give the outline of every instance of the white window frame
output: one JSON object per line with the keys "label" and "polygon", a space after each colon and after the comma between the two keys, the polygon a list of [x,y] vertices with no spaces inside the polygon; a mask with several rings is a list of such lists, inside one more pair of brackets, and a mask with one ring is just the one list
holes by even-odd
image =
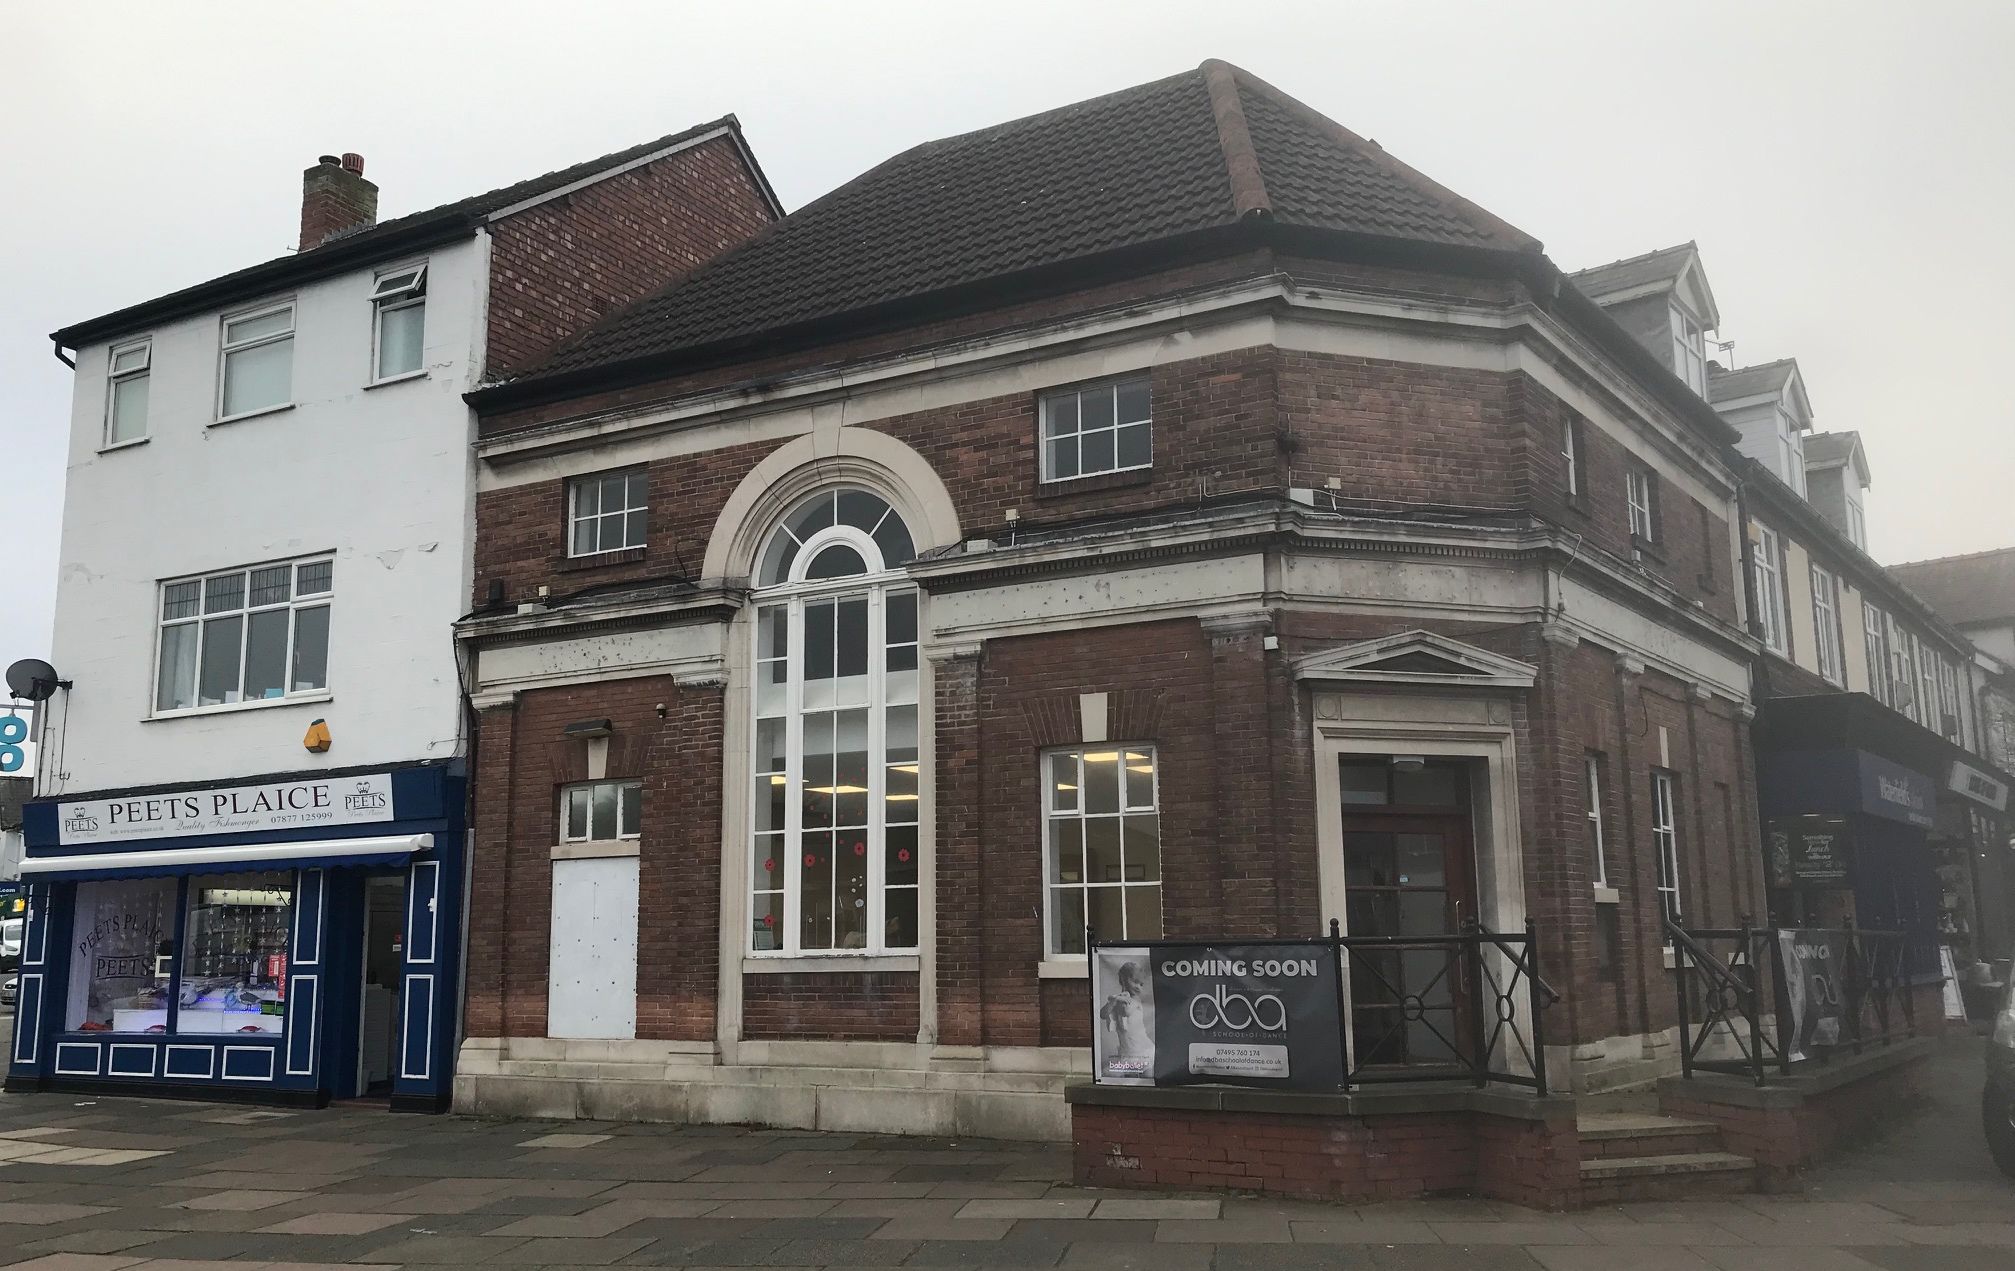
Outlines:
{"label": "white window frame", "polygon": [[1861,503],[1850,496],[1847,500],[1847,506],[1849,522],[1849,538],[1859,548],[1866,551],[1866,536],[1865,511]]}
{"label": "white window frame", "polygon": [[1579,443],[1577,436],[1579,420],[1570,414],[1563,422],[1561,452],[1565,463],[1566,491],[1571,498],[1581,493],[1580,480]]}
{"label": "white window frame", "polygon": [[[287,300],[225,315],[220,319],[220,333],[215,422],[221,423],[287,408],[293,404],[291,345],[295,336],[298,317],[294,300]],[[289,344],[289,392],[286,401],[271,403],[229,415],[224,413],[231,355],[284,341]],[[231,325],[284,312],[288,315],[286,330],[232,343],[229,337]]]}
{"label": "white window frame", "polygon": [[1595,867],[1594,886],[1608,887],[1602,794],[1601,769],[1603,756],[1593,751],[1585,755],[1584,771],[1585,777],[1585,816],[1588,822]]}
{"label": "white window frame", "polygon": [[1752,567],[1763,639],[1767,648],[1781,655],[1788,655],[1788,614],[1782,564],[1782,539],[1774,529],[1759,524],[1757,540],[1752,555]]}
{"label": "white window frame", "polygon": [[1917,685],[1912,647],[1913,635],[1891,614],[1887,620],[1888,639],[1886,643],[1890,658],[1890,706],[1913,721],[1918,721]]}
{"label": "white window frame", "polygon": [[[748,624],[757,683],[751,697],[748,876],[743,898],[743,948],[751,959],[835,959],[918,954],[928,916],[922,907],[923,841],[920,795],[925,786],[924,712],[927,708],[920,661],[921,599],[900,563],[890,568],[872,531],[844,523],[822,528],[801,540],[781,581],[760,587],[750,599],[756,620]],[[778,775],[786,791],[805,791],[805,722],[807,713],[865,709],[867,728],[867,826],[859,828],[865,848],[866,909],[864,943],[859,947],[807,948],[802,943],[805,835],[825,829],[804,826],[804,798],[785,796],[781,831],[763,831],[759,801]],[[867,606],[867,668],[864,704],[806,705],[806,611],[808,606],[863,598]],[[908,707],[916,711],[916,797],[907,796],[914,821],[890,819],[888,712]],[[888,831],[892,826],[916,830],[917,883],[888,883]],[[913,892],[917,899],[917,944],[893,946],[887,942],[888,894],[895,891]],[[824,550],[837,544],[853,549],[867,565],[867,572],[832,579],[809,579],[806,573]],[[782,896],[781,936],[775,949],[755,948],[756,897]],[[771,774],[761,752],[762,722],[781,717],[785,725],[784,772]],[[917,625],[909,640],[889,640],[889,602],[900,595],[917,604]],[[890,651],[907,651],[905,674],[916,687],[906,700],[890,701]],[[765,675],[777,661],[783,664],[781,715],[763,713]],[[785,620],[785,654],[778,659],[763,647],[765,615],[774,612]],[[763,852],[782,851],[782,887],[764,887]],[[788,531],[780,524],[764,542]],[[810,497],[832,496],[830,488]],[[890,504],[887,516],[901,517]]]}
{"label": "white window frame", "polygon": [[1701,323],[1677,303],[1669,305],[1675,373],[1697,394],[1706,396],[1706,382],[1704,329]]}
{"label": "white window frame", "polygon": [[1892,665],[1888,642],[1888,624],[1886,612],[1863,598],[1864,657],[1869,678],[1869,695],[1886,706],[1892,705],[1891,679]]}
{"label": "white window frame", "polygon": [[1669,918],[1676,924],[1683,923],[1683,907],[1676,818],[1675,773],[1664,769],[1655,769],[1652,773],[1651,831],[1658,875],[1657,882],[1662,918]]}
{"label": "white window frame", "polygon": [[[149,718],[167,718],[279,706],[302,700],[327,700],[331,695],[329,680],[334,647],[333,604],[333,555],[325,554],[219,569],[159,581],[155,594],[152,670],[148,686]],[[162,660],[165,634],[171,628],[193,626],[197,631],[191,698],[200,696],[207,623],[234,615],[240,617],[237,683],[240,700],[169,708],[160,707]],[[288,630],[285,650],[283,691],[278,697],[243,698],[252,614],[287,610]],[[293,684],[301,611],[318,608],[329,609],[331,621],[324,656],[324,685],[296,690]],[[288,601],[256,605],[251,602],[251,574],[284,566],[291,569]],[[205,612],[206,579],[242,574],[241,602],[235,609]],[[190,584],[197,587],[195,614],[170,619],[164,616],[169,588]],[[329,564],[329,582],[326,591],[301,592],[302,567]]]}
{"label": "white window frame", "polygon": [[[102,447],[109,448],[132,444],[148,437],[147,411],[143,410],[138,433],[129,437],[115,437],[113,433],[120,388],[136,381],[151,381],[151,335],[109,346],[107,357],[107,386],[104,423],[102,433]],[[120,368],[121,358],[136,353],[140,354],[138,364]]]}
{"label": "white window frame", "polygon": [[[1042,483],[1060,483],[1120,473],[1152,469],[1154,452],[1152,388],[1149,376],[1143,373],[1043,392],[1039,399],[1038,453]],[[1114,465],[1093,470],[1084,468],[1081,448],[1086,437],[1110,432],[1114,451]],[[1145,430],[1149,451],[1146,460],[1129,464],[1119,463],[1118,451],[1120,430],[1137,425]],[[1113,423],[1088,429],[1083,426],[1085,398],[1102,395],[1111,397]],[[1079,448],[1079,463],[1076,471],[1066,475],[1056,474],[1052,443],[1065,437],[1074,438]],[[1146,415],[1135,419],[1121,419],[1119,408],[1121,389],[1139,388],[1146,401]],[[1074,404],[1074,428],[1052,432],[1054,409],[1067,398]]]}
{"label": "white window frame", "polygon": [[[1055,898],[1060,891],[1077,890],[1082,900],[1082,912],[1089,916],[1091,890],[1121,890],[1121,915],[1125,923],[1125,892],[1130,889],[1154,889],[1159,915],[1163,882],[1160,799],[1161,775],[1158,746],[1151,743],[1099,743],[1054,748],[1040,754],[1039,783],[1043,790],[1042,809],[1043,926],[1046,961],[1084,960],[1085,951],[1069,952],[1058,946]],[[1095,882],[1084,876],[1082,824],[1091,819],[1112,819],[1121,823],[1121,880]],[[1126,879],[1124,823],[1128,816],[1154,816],[1157,846],[1157,868],[1154,878]],[[1118,806],[1114,813],[1089,813],[1084,807],[1085,765],[1090,762],[1114,762],[1118,767]],[[1080,824],[1080,876],[1076,882],[1057,881],[1055,824],[1074,820]],[[1058,789],[1052,777],[1058,758],[1074,758],[1077,776],[1075,807],[1058,808]],[[1152,935],[1105,931],[1093,932],[1102,941],[1159,938],[1165,928],[1165,914]],[[1147,785],[1147,803],[1131,802],[1136,784]]]}
{"label": "white window frame", "polygon": [[1912,639],[1917,681],[1917,696],[1921,705],[1919,721],[1925,728],[1943,734],[1942,722],[1939,716],[1939,694],[1935,651],[1929,641],[1913,634]]}
{"label": "white window frame", "polygon": [[1654,510],[1653,475],[1648,468],[1633,466],[1626,470],[1626,493],[1630,534],[1635,538],[1645,543],[1657,542]]}
{"label": "white window frame", "polygon": [[[567,556],[572,559],[580,559],[646,547],[649,539],[649,468],[637,467],[598,472],[574,477],[567,482],[568,517],[565,529]],[[623,478],[624,507],[618,512],[612,512],[598,500],[596,512],[583,514],[580,507],[582,492],[591,485],[599,492],[605,490],[605,482],[616,477]],[[621,520],[624,540],[616,546],[600,546],[600,523],[612,517]],[[576,550],[576,530],[585,521],[597,521],[597,548],[586,552]],[[633,543],[628,540],[630,513],[644,512],[643,539]],[[629,503],[633,490],[641,490],[642,503]]]}
{"label": "white window frame", "polygon": [[1959,683],[1958,664],[1941,654],[1937,658],[1940,721],[1937,730],[1950,741],[1963,745],[1963,724]]}
{"label": "white window frame", "polygon": [[[603,780],[571,784],[561,789],[558,816],[559,842],[564,845],[632,841],[640,838],[642,813],[642,782],[637,780]],[[593,801],[596,790],[611,787],[616,791],[615,831],[614,835],[595,835],[593,822]],[[585,799],[584,832],[577,835],[570,830],[572,805],[577,795]],[[623,828],[633,809],[636,828],[627,830]]]}
{"label": "white window frame", "polygon": [[1837,580],[1833,574],[1815,562],[1811,566],[1811,577],[1815,631],[1815,653],[1819,674],[1831,683],[1844,686],[1846,678],[1843,656],[1843,634],[1840,621],[1840,606]]}
{"label": "white window frame", "polygon": [[385,376],[381,371],[384,315],[388,312],[418,307],[423,309],[426,305],[428,262],[422,261],[379,271],[375,276],[371,299],[373,311],[371,355],[371,383],[377,384],[424,376],[426,372],[424,345],[424,315],[420,365],[412,369]]}

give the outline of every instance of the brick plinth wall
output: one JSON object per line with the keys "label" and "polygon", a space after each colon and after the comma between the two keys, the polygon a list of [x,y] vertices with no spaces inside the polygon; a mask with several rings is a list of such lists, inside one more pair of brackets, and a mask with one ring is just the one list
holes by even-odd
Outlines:
{"label": "brick plinth wall", "polygon": [[1668,1079],[1660,1084],[1659,1105],[1663,1114],[1712,1121],[1720,1127],[1726,1150],[1755,1160],[1761,1185],[1770,1190],[1788,1189],[1795,1174],[1888,1118],[1913,1107],[1925,1095],[1920,1084],[1929,1050],[1923,1043],[1905,1044],[1891,1051],[1838,1061],[1843,1071],[1759,1089],[1724,1079]]}
{"label": "brick plinth wall", "polygon": [[1341,1115],[1272,1114],[1076,1103],[1072,1110],[1075,1178],[1081,1184],[1094,1186],[1247,1191],[1287,1197],[1356,1202],[1451,1194],[1476,1194],[1538,1208],[1569,1208],[1579,1193],[1579,1148],[1571,1109],[1534,1120],[1465,1109]]}

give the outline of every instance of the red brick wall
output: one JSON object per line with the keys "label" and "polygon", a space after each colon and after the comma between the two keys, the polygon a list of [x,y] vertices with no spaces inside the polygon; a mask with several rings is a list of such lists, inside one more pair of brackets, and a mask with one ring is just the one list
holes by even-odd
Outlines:
{"label": "red brick wall", "polygon": [[604,316],[638,300],[758,231],[772,220],[770,209],[733,139],[723,136],[507,217],[491,226],[491,275],[485,379],[500,379],[520,369]]}
{"label": "red brick wall", "polygon": [[749,1038],[856,1040],[915,1042],[919,1031],[918,975],[914,972],[857,974],[828,973],[744,976],[743,1035]]}
{"label": "red brick wall", "polygon": [[608,718],[612,723],[606,779],[641,779],[644,799],[639,849],[638,1038],[711,1041],[715,1034],[720,866],[721,689],[679,686],[664,677],[527,692],[515,708],[483,711],[477,745],[478,787],[467,1005],[468,1032],[478,1036],[545,1036],[551,922],[551,849],[558,841],[559,792],[564,785],[588,779],[586,742],[563,740],[563,728],[576,720]]}

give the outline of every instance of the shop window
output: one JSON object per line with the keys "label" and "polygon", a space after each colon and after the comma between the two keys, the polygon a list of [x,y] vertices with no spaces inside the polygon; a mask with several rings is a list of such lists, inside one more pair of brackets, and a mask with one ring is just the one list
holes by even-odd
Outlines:
{"label": "shop window", "polygon": [[641,782],[599,782],[569,787],[564,793],[561,838],[562,843],[626,840],[638,838],[641,830]]}
{"label": "shop window", "polygon": [[286,1008],[285,996],[293,891],[291,871],[241,874],[196,876],[188,880],[188,926],[180,972],[175,1031],[179,1034],[283,1034]]}
{"label": "shop window", "polygon": [[907,952],[917,947],[920,801],[918,595],[902,571],[915,554],[911,532],[887,501],[864,489],[820,491],[796,504],[770,536],[757,565],[750,943],[755,954],[825,954]]}
{"label": "shop window", "polygon": [[297,694],[322,693],[327,687],[332,561],[326,559],[279,563],[162,583],[158,626],[155,714],[284,699]]}
{"label": "shop window", "polygon": [[1145,375],[1049,393],[1041,398],[1042,480],[1049,482],[1148,468],[1152,462],[1151,416],[1149,382]]}
{"label": "shop window", "polygon": [[76,890],[67,1026],[72,1031],[134,1033],[166,1032],[172,972],[178,881],[172,877],[82,882]]}
{"label": "shop window", "polygon": [[1161,857],[1156,748],[1144,745],[1102,745],[1051,752],[1042,760],[1045,794],[1044,849],[1049,895],[1047,953],[1051,956],[1083,956],[1087,924],[1099,940],[1150,940],[1162,935]]}

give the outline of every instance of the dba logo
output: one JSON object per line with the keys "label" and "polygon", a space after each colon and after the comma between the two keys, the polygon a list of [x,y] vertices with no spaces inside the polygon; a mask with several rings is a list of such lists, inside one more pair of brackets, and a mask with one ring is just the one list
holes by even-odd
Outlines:
{"label": "dba logo", "polygon": [[1287,1029],[1287,1016],[1283,1000],[1274,994],[1262,994],[1255,997],[1233,992],[1222,982],[1210,992],[1196,995],[1189,1001],[1188,1012],[1191,1023],[1200,1030],[1222,1027],[1238,1030],[1252,1028],[1270,1032],[1281,1032]]}

